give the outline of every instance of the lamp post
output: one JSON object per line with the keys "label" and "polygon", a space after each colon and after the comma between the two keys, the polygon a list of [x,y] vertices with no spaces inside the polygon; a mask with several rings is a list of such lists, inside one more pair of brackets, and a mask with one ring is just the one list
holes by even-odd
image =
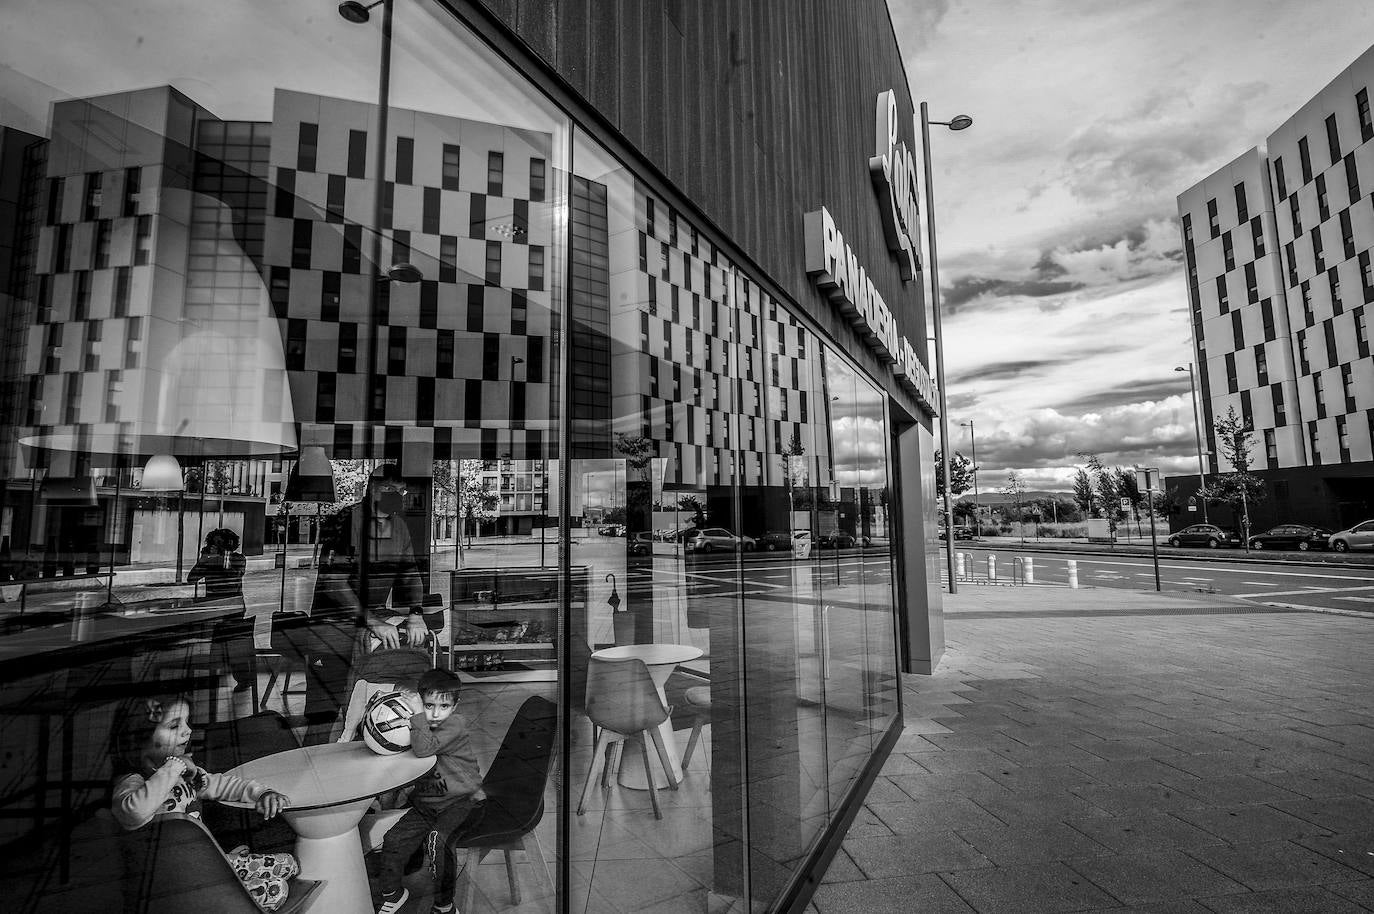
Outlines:
{"label": "lamp post", "polygon": [[930,124],[943,125],[954,131],[960,131],[972,125],[972,118],[966,115],[958,115],[949,121],[933,121],[929,119],[927,102],[921,102],[920,107],[926,199],[926,216],[929,251],[929,269],[936,359],[942,457],[940,470],[945,481],[944,494],[944,508],[946,527],[946,555],[950,594],[957,594],[952,506],[950,494],[950,450],[948,412],[945,385],[945,367],[938,273],[933,185],[930,145]]}
{"label": "lamp post", "polygon": [[976,458],[976,438],[974,428],[974,419],[959,423],[961,427],[968,427],[970,431],[974,496],[975,494],[975,515],[976,537],[981,539],[981,517],[977,477],[978,469]]}
{"label": "lamp post", "polygon": [[1195,377],[1193,363],[1189,362],[1186,367],[1178,366],[1174,368],[1175,372],[1187,371],[1190,383],[1191,401],[1193,412],[1198,463],[1199,485],[1199,493],[1198,497],[1201,502],[1204,523],[1208,523],[1207,502],[1206,498],[1201,495],[1201,491],[1205,486],[1205,472]]}

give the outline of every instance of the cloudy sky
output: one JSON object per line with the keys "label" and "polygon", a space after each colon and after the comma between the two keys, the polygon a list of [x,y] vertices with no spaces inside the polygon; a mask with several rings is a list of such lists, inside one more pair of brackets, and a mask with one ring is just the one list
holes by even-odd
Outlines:
{"label": "cloudy sky", "polygon": [[890,0],[914,98],[929,101],[933,120],[970,113],[975,127],[957,134],[936,127],[932,139],[951,433],[957,450],[969,455],[969,433],[956,423],[974,421],[982,486],[1002,485],[1009,467],[1022,471],[1030,487],[1066,489],[1081,450],[1099,454],[1108,465],[1157,465],[1170,472],[1196,472],[1196,451],[1187,374],[1172,371],[1192,358],[1175,196],[1265,137],[1374,42],[1374,4],[1350,0]]}

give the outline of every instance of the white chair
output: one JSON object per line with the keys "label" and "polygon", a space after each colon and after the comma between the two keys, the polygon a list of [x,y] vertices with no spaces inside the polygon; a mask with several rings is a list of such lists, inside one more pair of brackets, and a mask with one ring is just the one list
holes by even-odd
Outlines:
{"label": "white chair", "polygon": [[585,710],[594,727],[593,757],[576,813],[583,814],[594,774],[601,764],[603,792],[609,797],[610,779],[618,768],[619,755],[625,740],[638,738],[655,818],[661,819],[662,815],[651,769],[648,745],[652,740],[671,789],[677,790],[677,781],[659,727],[670,714],[644,662],[638,659],[609,660],[592,657],[588,665]]}

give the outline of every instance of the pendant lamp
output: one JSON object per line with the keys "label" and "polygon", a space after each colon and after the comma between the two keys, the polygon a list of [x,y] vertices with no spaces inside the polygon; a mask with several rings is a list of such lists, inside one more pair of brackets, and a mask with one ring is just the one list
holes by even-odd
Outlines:
{"label": "pendant lamp", "polygon": [[179,492],[184,490],[184,483],[181,466],[175,457],[169,454],[156,454],[149,459],[144,468],[142,477],[141,490],[147,492]]}
{"label": "pendant lamp", "polygon": [[336,500],[335,487],[332,466],[322,446],[309,446],[302,449],[300,459],[289,474],[285,490],[284,499],[289,502],[318,502],[331,503]]}

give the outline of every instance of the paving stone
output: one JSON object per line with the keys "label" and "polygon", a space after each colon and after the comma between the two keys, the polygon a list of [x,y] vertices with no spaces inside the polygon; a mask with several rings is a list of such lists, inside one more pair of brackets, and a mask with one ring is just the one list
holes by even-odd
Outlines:
{"label": "paving stone", "polygon": [[1111,815],[1106,810],[1069,791],[1045,791],[1041,792],[1014,792],[1010,797],[993,799],[984,798],[974,801],[1003,824],[1041,824],[1065,821],[1071,818]]}
{"label": "paving stone", "polygon": [[1077,859],[1070,862],[1070,867],[1125,904],[1138,904],[1173,898],[1217,895],[1244,890],[1244,885],[1177,850],[1155,850],[1137,854],[1104,856]]}
{"label": "paving stone", "polygon": [[934,751],[912,756],[922,767],[933,773],[956,771],[984,770],[989,766],[1007,764],[1007,759],[988,749],[966,749],[964,750]]}
{"label": "paving stone", "polygon": [[1187,809],[1175,813],[1181,818],[1233,844],[1252,843],[1327,834],[1332,832],[1310,822],[1266,806],[1237,806],[1232,808],[1204,809]]}
{"label": "paving stone", "polygon": [[1077,787],[1094,785],[1100,783],[1096,778],[1076,766],[1064,764],[1030,765],[1013,765],[1005,763],[984,770],[985,774],[994,781],[1016,792],[1064,791]]}
{"label": "paving stone", "polygon": [[1288,791],[1307,798],[1325,798],[1355,795],[1374,797],[1374,782],[1343,771],[1327,769],[1306,769],[1308,770],[1264,772],[1256,774],[1256,778],[1283,788]]}
{"label": "paving stone", "polygon": [[842,847],[833,857],[825,872],[822,882],[828,884],[861,880],[868,878],[865,874]]}
{"label": "paving stone", "polygon": [[1357,832],[1328,835],[1307,836],[1293,840],[1295,844],[1317,852],[1343,865],[1369,876],[1374,876],[1374,830],[1365,830]]}
{"label": "paving stone", "polygon": [[1108,854],[1114,851],[1070,826],[1058,823],[1043,825],[1013,825],[990,828],[960,829],[957,834],[999,867],[1026,863],[1065,860],[1083,856]]}
{"label": "paving stone", "polygon": [[946,873],[941,877],[980,914],[1025,914],[1030,911],[1052,914],[1109,906],[1116,900],[1063,863],[1051,863]]}
{"label": "paving stone", "polygon": [[1368,909],[1325,887],[1308,887],[1299,889],[1288,889],[1204,899],[1206,906],[1217,914],[1368,914]]}
{"label": "paving stone", "polygon": [[1225,843],[1218,836],[1172,815],[1160,813],[1145,813],[1118,817],[1102,816],[1070,819],[1065,823],[1100,844],[1122,853],[1132,853],[1160,849],[1187,848]]}
{"label": "paving stone", "polygon": [[819,886],[811,902],[820,914],[903,914],[917,910],[923,914],[973,914],[974,910],[967,904],[944,882],[933,876],[904,876]]}
{"label": "paving stone", "polygon": [[919,801],[911,800],[895,803],[866,804],[867,808],[874,813],[896,834],[915,834],[937,829],[952,829],[962,827],[993,826],[1000,824],[998,819],[986,809],[969,799],[962,798],[933,801]]}
{"label": "paving stone", "polygon": [[1074,789],[1074,793],[1086,801],[1101,808],[1111,815],[1125,815],[1148,812],[1188,810],[1197,807],[1197,798],[1165,785],[1148,783],[1144,784],[1093,786]]}
{"label": "paving stone", "polygon": [[1204,907],[1200,902],[1190,899],[1174,899],[1155,903],[1093,910],[1082,914],[1212,914],[1211,909]]}
{"label": "paving stone", "polygon": [[1305,799],[1282,802],[1273,804],[1275,808],[1334,832],[1343,832],[1367,828],[1374,820],[1374,800],[1364,797],[1348,796],[1339,798]]}
{"label": "paving stone", "polygon": [[944,830],[933,831],[929,833],[914,835],[909,834],[886,837],[847,839],[842,846],[867,878],[876,878],[951,871],[993,866],[992,862],[952,831]]}
{"label": "paving stone", "polygon": [[1292,842],[1282,841],[1253,844],[1208,846],[1189,849],[1190,855],[1253,890],[1264,890],[1306,886],[1360,879],[1360,873],[1329,858]]}
{"label": "paving stone", "polygon": [[1185,776],[1175,779],[1165,778],[1165,783],[1197,799],[1199,806],[1227,807],[1240,805],[1275,804],[1298,799],[1298,795],[1269,781],[1248,775],[1238,773],[1228,777],[1193,778]]}
{"label": "paving stone", "polygon": [[1329,891],[1374,910],[1374,880],[1365,878],[1361,881],[1337,884],[1332,884],[1325,886]]}
{"label": "paving stone", "polygon": [[1149,758],[1101,760],[1089,762],[1076,762],[1073,766],[1092,776],[1100,784],[1116,786],[1148,784],[1157,784],[1186,782],[1191,776],[1161,761]]}
{"label": "paving stone", "polygon": [[1133,736],[1113,739],[1103,739],[1096,742],[1079,745],[1094,755],[1107,760],[1127,760],[1165,757],[1180,755],[1184,750],[1164,743],[1152,737]]}

